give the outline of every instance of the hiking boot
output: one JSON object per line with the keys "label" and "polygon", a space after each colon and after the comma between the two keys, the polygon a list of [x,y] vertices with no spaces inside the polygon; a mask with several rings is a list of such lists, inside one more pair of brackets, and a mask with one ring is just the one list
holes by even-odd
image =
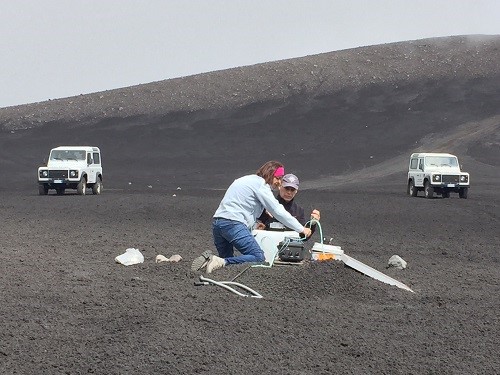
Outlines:
{"label": "hiking boot", "polygon": [[191,270],[194,271],[198,271],[206,267],[212,255],[212,251],[210,250],[205,250],[201,255],[194,259],[191,266]]}
{"label": "hiking boot", "polygon": [[225,259],[219,257],[214,255],[212,255],[206,267],[206,272],[208,273],[212,273],[213,271],[223,267],[227,264],[226,263]]}

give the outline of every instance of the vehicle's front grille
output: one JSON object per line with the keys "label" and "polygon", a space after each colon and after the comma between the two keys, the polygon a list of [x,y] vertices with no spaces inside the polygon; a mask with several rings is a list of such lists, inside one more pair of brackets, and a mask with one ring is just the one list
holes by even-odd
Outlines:
{"label": "vehicle's front grille", "polygon": [[447,183],[458,183],[459,181],[459,176],[457,175],[442,175],[442,182]]}
{"label": "vehicle's front grille", "polygon": [[49,178],[57,179],[68,178],[68,170],[49,170]]}

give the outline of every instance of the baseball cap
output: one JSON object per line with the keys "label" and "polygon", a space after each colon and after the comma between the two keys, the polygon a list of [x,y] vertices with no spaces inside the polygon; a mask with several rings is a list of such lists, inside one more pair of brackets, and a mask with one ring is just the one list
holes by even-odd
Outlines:
{"label": "baseball cap", "polygon": [[298,177],[293,174],[287,174],[283,177],[281,186],[284,187],[291,187],[298,190],[299,185],[299,181]]}

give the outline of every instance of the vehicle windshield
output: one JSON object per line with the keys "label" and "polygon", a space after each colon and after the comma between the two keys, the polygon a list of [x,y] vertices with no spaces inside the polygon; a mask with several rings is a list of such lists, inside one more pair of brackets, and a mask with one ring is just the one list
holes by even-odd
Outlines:
{"label": "vehicle windshield", "polygon": [[85,160],[86,158],[86,154],[85,150],[53,150],[50,155],[50,160]]}
{"label": "vehicle windshield", "polygon": [[458,161],[456,157],[440,156],[429,156],[425,158],[425,165],[428,166],[433,166],[440,167],[444,166],[453,167],[457,167],[458,165]]}

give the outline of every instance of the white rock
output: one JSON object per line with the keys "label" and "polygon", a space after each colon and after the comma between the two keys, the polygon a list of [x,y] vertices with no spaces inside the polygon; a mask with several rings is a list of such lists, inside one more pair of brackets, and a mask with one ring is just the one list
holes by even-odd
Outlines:
{"label": "white rock", "polygon": [[169,259],[170,262],[178,262],[182,260],[182,257],[178,254],[174,254],[176,255],[172,255]]}
{"label": "white rock", "polygon": [[126,266],[142,263],[144,262],[144,257],[140,251],[138,249],[134,248],[127,248],[125,252],[115,258],[115,262],[120,263]]}
{"label": "white rock", "polygon": [[156,256],[155,262],[158,263],[163,262],[167,262],[170,260],[164,256],[160,254]]}
{"label": "white rock", "polygon": [[400,269],[405,269],[407,266],[407,262],[397,255],[393,255],[389,260],[388,263],[388,267],[394,267]]}
{"label": "white rock", "polygon": [[173,255],[169,258],[167,258],[164,256],[160,254],[158,256],[157,254],[155,261],[157,262],[155,263],[166,262],[178,262],[182,260],[182,257],[178,254]]}

